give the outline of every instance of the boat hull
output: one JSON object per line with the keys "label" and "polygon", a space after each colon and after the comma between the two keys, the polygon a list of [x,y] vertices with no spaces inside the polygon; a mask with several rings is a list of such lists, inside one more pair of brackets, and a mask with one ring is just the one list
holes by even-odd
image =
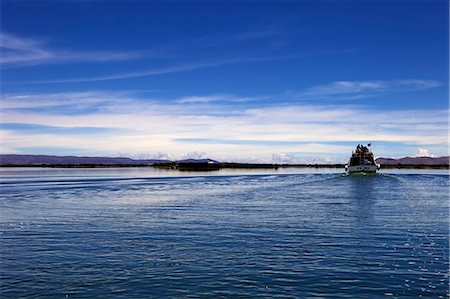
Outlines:
{"label": "boat hull", "polygon": [[375,165],[355,165],[353,166],[348,166],[347,170],[349,174],[350,173],[376,173],[378,169],[379,168]]}

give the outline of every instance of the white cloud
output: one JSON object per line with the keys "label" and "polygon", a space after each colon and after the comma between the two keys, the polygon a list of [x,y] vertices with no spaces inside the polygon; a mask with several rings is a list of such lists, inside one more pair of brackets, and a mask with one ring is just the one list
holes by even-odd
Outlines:
{"label": "white cloud", "polygon": [[[2,145],[12,150],[30,147],[55,147],[80,148],[89,152],[113,155],[120,153],[148,153],[156,158],[180,157],[186,153],[196,153],[188,157],[205,157],[204,152],[211,158],[219,160],[236,160],[285,161],[305,158],[318,156],[321,161],[327,156],[345,156],[352,151],[355,144],[372,140],[375,147],[378,142],[402,144],[404,152],[426,147],[436,153],[446,154],[448,110],[416,110],[378,111],[368,108],[352,106],[320,105],[305,105],[271,106],[244,110],[237,105],[226,105],[216,102],[193,102],[189,105],[177,103],[175,98],[170,104],[155,100],[134,98],[129,93],[113,94],[106,92],[91,91],[82,93],[7,95],[1,103],[10,109],[0,110],[0,121],[7,123],[22,123],[58,127],[90,127],[124,129],[118,132],[100,132],[96,134],[71,136],[29,131],[10,131],[2,137]],[[86,112],[60,114],[61,106],[75,112],[82,107]],[[380,147],[377,155],[392,155],[388,148]],[[33,108],[40,105],[47,105],[47,110],[36,112]]]}
{"label": "white cloud", "polygon": [[325,156],[309,156],[305,157],[302,161],[302,163],[307,164],[331,164],[344,163],[345,161],[341,159],[337,159],[336,157],[332,157],[332,156],[327,155]]}
{"label": "white cloud", "polygon": [[299,159],[295,157],[296,156],[291,153],[273,153],[272,156],[272,162],[278,164],[294,164],[299,163]]}
{"label": "white cloud", "polygon": [[208,154],[206,152],[202,152],[194,151],[193,152],[183,153],[180,155],[180,159],[204,159],[208,158]]}
{"label": "white cloud", "polygon": [[172,160],[170,161],[189,159],[206,159],[211,157],[207,152],[200,152],[196,151],[184,153],[169,153],[158,151],[159,152],[135,153],[131,152],[127,153],[123,152],[117,154],[122,157],[127,157],[135,159],[145,159],[166,160]]}
{"label": "white cloud", "polygon": [[428,149],[423,148],[419,148],[417,154],[416,152],[415,157],[435,157],[435,155],[430,154]]}

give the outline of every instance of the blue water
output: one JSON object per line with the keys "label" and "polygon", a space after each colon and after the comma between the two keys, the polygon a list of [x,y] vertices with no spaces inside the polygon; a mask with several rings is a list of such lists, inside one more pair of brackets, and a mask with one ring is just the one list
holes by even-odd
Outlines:
{"label": "blue water", "polygon": [[110,298],[273,298],[418,298],[444,298],[448,297],[449,267],[449,176],[447,171],[393,171],[374,176],[345,176],[338,170],[302,170],[298,169],[242,171],[233,170],[203,173],[155,170],[146,168],[118,169],[25,169],[0,169],[1,298]]}

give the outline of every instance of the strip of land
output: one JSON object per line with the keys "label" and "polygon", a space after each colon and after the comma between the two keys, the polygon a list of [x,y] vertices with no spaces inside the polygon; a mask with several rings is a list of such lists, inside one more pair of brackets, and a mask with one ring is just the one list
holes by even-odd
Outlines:
{"label": "strip of land", "polygon": [[[192,170],[214,170],[231,168],[238,169],[267,169],[290,168],[344,168],[345,164],[269,164],[247,163],[239,163],[221,162],[210,159],[190,159],[175,161],[151,159],[134,159],[123,157],[88,157],[66,156],[34,155],[20,155],[12,154],[10,155],[0,155],[0,167],[42,167],[65,168],[84,168],[135,167],[155,167],[165,169]],[[407,157],[399,159],[387,158],[379,158],[375,161],[383,168],[424,169],[449,169],[449,156],[445,157]]]}

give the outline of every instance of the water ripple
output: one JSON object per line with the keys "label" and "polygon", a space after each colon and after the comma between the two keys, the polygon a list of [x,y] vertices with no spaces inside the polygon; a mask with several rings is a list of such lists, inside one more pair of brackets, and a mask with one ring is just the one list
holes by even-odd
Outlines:
{"label": "water ripple", "polygon": [[448,296],[449,240],[448,223],[448,175],[412,174],[393,174],[365,177],[344,176],[336,173],[314,174],[203,175],[176,177],[149,177],[133,175],[119,177],[104,170],[96,178],[84,178],[79,169],[74,177],[67,170],[62,178],[47,171],[44,177],[16,171],[11,179],[4,175],[0,184],[1,191],[0,200],[1,209],[0,234],[1,269],[0,276],[1,298],[86,298],[99,297],[136,298],[209,298],[213,297],[342,298],[419,297],[444,298]]}

